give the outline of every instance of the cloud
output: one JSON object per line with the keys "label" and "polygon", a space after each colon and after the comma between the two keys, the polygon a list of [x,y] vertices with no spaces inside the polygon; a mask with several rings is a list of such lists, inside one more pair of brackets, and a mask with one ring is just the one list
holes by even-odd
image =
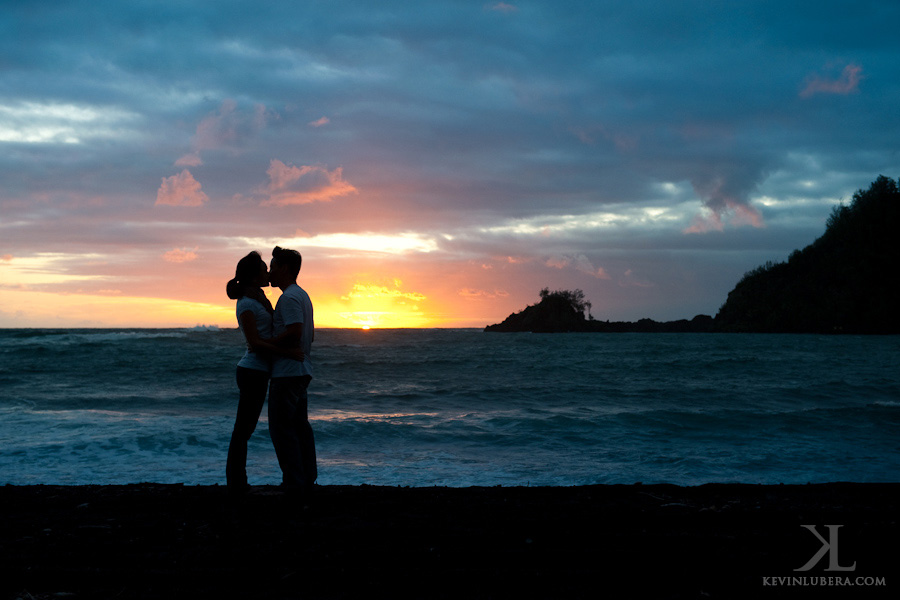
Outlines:
{"label": "cloud", "polygon": [[633,270],[629,269],[624,272],[623,278],[619,282],[619,286],[624,287],[652,288],[656,285],[648,280],[635,274]]}
{"label": "cloud", "polygon": [[262,104],[255,104],[252,113],[247,114],[240,111],[236,102],[231,99],[224,99],[217,112],[209,115],[200,121],[192,138],[192,152],[182,156],[175,162],[175,166],[198,166],[204,163],[200,152],[227,148],[235,150],[246,142],[265,127],[269,120],[277,116]]}
{"label": "cloud", "polygon": [[181,157],[175,161],[174,166],[199,166],[203,164],[202,159],[197,151],[192,153],[188,154]]}
{"label": "cloud", "polygon": [[[540,287],[577,279],[590,297],[603,297],[606,316],[672,318],[715,310],[742,273],[768,260],[781,260],[819,235],[832,205],[883,172],[897,174],[900,88],[886,75],[897,67],[896,34],[900,3],[880,2],[878,19],[868,10],[846,11],[836,2],[819,3],[812,27],[807,8],[746,0],[746,10],[724,12],[709,2],[583,3],[576,12],[565,3],[485,0],[473,6],[458,2],[425,3],[417,11],[399,11],[389,3],[355,2],[352,10],[336,10],[328,3],[309,3],[301,20],[287,20],[277,3],[236,4],[233,11],[206,3],[181,3],[177,16],[150,3],[71,2],[42,4],[42,11],[0,11],[0,29],[16,31],[3,54],[4,67],[16,78],[0,101],[0,251],[17,257],[0,265],[10,270],[39,252],[99,252],[109,268],[73,261],[60,268],[67,274],[128,276],[128,294],[176,294],[226,306],[217,279],[250,249],[266,250],[292,236],[309,256],[307,274],[331,283],[335,299],[347,293],[359,272],[375,278],[393,269],[443,315],[495,306],[501,319]],[[159,272],[173,267],[159,256],[188,242],[198,246],[209,283],[158,287]],[[600,265],[616,282],[629,267],[657,286],[640,301],[641,287],[620,288],[601,278]],[[507,300],[464,301],[458,290],[509,290]],[[147,212],[154,182],[160,207]],[[75,35],[91,22],[92,36]],[[258,209],[261,202],[284,209]]]}
{"label": "cloud", "polygon": [[726,198],[721,205],[716,205],[716,208],[707,207],[705,213],[696,217],[691,225],[683,231],[688,234],[705,233],[713,231],[724,231],[723,217],[730,217],[729,223],[734,226],[749,225],[760,228],[765,226],[758,210],[750,206]]}
{"label": "cloud", "polygon": [[458,295],[464,298],[472,300],[481,299],[488,299],[505,298],[509,296],[508,291],[495,289],[494,291],[489,291],[481,289],[463,288],[458,291]]}
{"label": "cloud", "polygon": [[30,144],[48,144],[79,145],[97,139],[127,138],[131,132],[128,128],[137,120],[134,114],[124,110],[82,103],[64,103],[23,101],[18,103],[0,103],[0,143],[7,142]]}
{"label": "cloud", "polygon": [[756,185],[758,175],[752,166],[737,166],[724,164],[708,166],[708,171],[692,180],[693,188],[705,205],[705,213],[696,217],[692,225],[685,229],[684,233],[703,233],[711,231],[723,231],[726,218],[732,226],[748,225],[759,228],[764,227],[762,214],[745,199]]}
{"label": "cloud", "polygon": [[514,5],[503,2],[499,2],[487,5],[486,8],[493,11],[506,13],[510,13],[518,11],[518,7]]}
{"label": "cloud", "polygon": [[544,262],[548,267],[560,269],[574,268],[575,270],[598,279],[610,279],[610,277],[603,268],[596,268],[588,258],[583,254],[577,255],[562,255],[549,258]]}
{"label": "cloud", "polygon": [[601,125],[596,125],[592,126],[573,126],[568,129],[581,143],[588,145],[596,145],[600,139],[602,139],[612,143],[616,150],[622,153],[632,152],[638,149],[640,140],[636,134],[610,131],[608,128]]}
{"label": "cloud", "polygon": [[319,201],[326,202],[335,198],[357,193],[357,189],[343,178],[342,168],[338,167],[331,171],[322,166],[300,166],[287,165],[279,160],[273,158],[267,171],[270,181],[264,191],[268,198],[261,203],[266,206],[281,206],[299,204],[306,204]]}
{"label": "cloud", "polygon": [[704,214],[696,216],[690,226],[684,229],[684,233],[689,234],[696,234],[707,233],[713,231],[723,231],[724,227],[720,216],[716,211],[707,210]]}
{"label": "cloud", "polygon": [[225,146],[233,142],[237,137],[237,133],[240,122],[236,102],[227,98],[222,104],[217,114],[208,116],[198,124],[193,141],[193,145],[196,150],[214,149]]}
{"label": "cloud", "polygon": [[197,253],[198,247],[194,247],[193,249],[181,248],[176,248],[167,252],[162,255],[163,260],[174,263],[181,263],[190,262],[196,260],[198,257]]}
{"label": "cloud", "polygon": [[816,94],[826,94],[845,95],[858,92],[858,87],[862,77],[862,70],[861,66],[854,64],[847,64],[839,77],[835,79],[830,79],[817,75],[812,75],[808,77],[804,89],[799,93],[800,97],[806,98]]}
{"label": "cloud", "polygon": [[405,300],[411,300],[415,302],[420,302],[426,299],[425,295],[415,292],[406,292],[401,289],[403,285],[402,281],[395,279],[392,283],[392,288],[386,285],[370,284],[354,284],[353,289],[346,295],[341,297],[343,300],[358,299],[362,298],[369,299],[387,298]]}
{"label": "cloud", "polygon": [[201,185],[186,168],[180,174],[161,179],[162,183],[158,191],[155,205],[188,206],[192,207],[201,206],[209,200],[208,196],[201,190]]}
{"label": "cloud", "polygon": [[0,257],[0,261],[5,262],[10,262],[14,259],[13,255],[9,254],[5,254],[1,256]]}

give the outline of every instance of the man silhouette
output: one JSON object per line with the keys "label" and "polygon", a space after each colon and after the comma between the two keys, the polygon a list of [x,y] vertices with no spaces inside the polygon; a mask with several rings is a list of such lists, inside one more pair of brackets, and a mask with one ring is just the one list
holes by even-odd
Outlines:
{"label": "man silhouette", "polygon": [[270,283],[283,291],[276,305],[273,322],[274,344],[287,347],[299,347],[303,353],[303,360],[276,355],[272,368],[268,409],[270,434],[283,475],[283,486],[289,494],[308,495],[317,477],[315,443],[312,429],[308,420],[307,389],[312,377],[312,365],[309,358],[314,335],[313,306],[307,293],[296,283],[303,259],[298,251],[274,247],[270,267]]}

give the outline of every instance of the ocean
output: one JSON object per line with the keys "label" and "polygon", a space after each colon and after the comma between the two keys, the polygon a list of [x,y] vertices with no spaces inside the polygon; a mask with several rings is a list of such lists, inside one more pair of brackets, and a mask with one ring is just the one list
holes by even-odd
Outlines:
{"label": "ocean", "polygon": [[[900,336],[854,336],[713,334],[500,334],[471,329],[387,330],[319,329],[313,349],[315,377],[310,387],[310,418],[316,437],[320,484],[412,486],[522,486],[653,483],[693,484],[714,483],[900,482]],[[237,404],[235,366],[245,347],[239,330],[197,327],[192,329],[0,330],[0,484],[117,484],[146,482],[223,485],[226,455]],[[248,477],[253,486],[280,483],[265,410],[249,446]]]}

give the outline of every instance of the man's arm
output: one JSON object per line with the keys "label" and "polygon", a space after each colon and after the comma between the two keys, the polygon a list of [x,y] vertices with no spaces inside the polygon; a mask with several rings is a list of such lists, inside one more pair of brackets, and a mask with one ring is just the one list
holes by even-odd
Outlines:
{"label": "man's arm", "polygon": [[[303,355],[299,347],[300,336],[298,335],[296,344],[284,343],[286,344],[277,344],[272,340],[267,340],[259,336],[255,317],[251,311],[246,311],[240,315],[241,322],[247,343],[251,350],[258,353],[268,353],[295,359],[296,360],[303,360]],[[289,327],[287,332],[278,338],[283,337],[292,330]],[[302,334],[302,324],[295,324],[301,327],[300,331]]]}
{"label": "man's arm", "polygon": [[299,345],[302,338],[303,327],[303,323],[292,323],[294,324],[287,325],[284,332],[276,337],[266,341],[278,347],[295,347]]}

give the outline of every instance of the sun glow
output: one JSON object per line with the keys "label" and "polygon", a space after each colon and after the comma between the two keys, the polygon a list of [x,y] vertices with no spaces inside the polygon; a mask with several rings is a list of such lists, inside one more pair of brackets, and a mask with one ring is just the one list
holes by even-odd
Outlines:
{"label": "sun glow", "polygon": [[328,295],[320,296],[314,300],[317,326],[371,329],[376,328],[402,328],[434,326],[437,321],[423,308],[429,301],[425,295],[404,289],[402,280],[395,279],[389,282],[370,282],[353,284],[349,291],[336,297]]}

